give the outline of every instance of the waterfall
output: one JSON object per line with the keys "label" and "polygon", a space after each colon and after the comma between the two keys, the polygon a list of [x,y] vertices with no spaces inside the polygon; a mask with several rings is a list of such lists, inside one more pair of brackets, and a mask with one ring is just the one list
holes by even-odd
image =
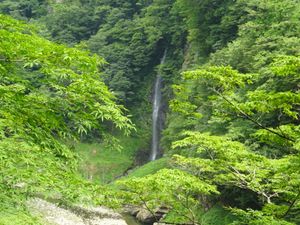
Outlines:
{"label": "waterfall", "polygon": [[[159,152],[160,133],[161,127],[161,117],[160,119],[161,113],[161,101],[162,95],[161,91],[162,83],[162,78],[160,72],[160,68],[159,68],[157,76],[155,82],[153,100],[152,124],[152,147],[150,156],[150,160],[152,161],[156,159]],[[163,65],[165,61],[167,51],[165,51],[163,56],[161,59],[160,65]]]}

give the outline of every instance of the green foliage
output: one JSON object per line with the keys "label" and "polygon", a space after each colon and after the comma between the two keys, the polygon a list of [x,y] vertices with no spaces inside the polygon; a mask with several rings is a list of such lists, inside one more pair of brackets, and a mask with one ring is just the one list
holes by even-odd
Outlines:
{"label": "green foliage", "polygon": [[[297,188],[300,183],[293,178],[298,168],[292,162],[294,157],[278,159],[270,159],[251,152],[240,143],[227,140],[221,137],[217,137],[197,132],[186,132],[187,137],[180,141],[175,142],[173,148],[182,148],[182,151],[192,151],[187,158],[183,156],[175,156],[176,162],[184,169],[204,179],[206,178],[208,182],[225,185],[231,185],[250,190],[257,193],[261,197],[263,201],[270,203],[272,198],[281,194],[283,199],[289,195],[296,197],[298,193]],[[283,172],[287,165],[290,169],[290,174]],[[291,185],[294,188],[290,189]],[[191,157],[192,153],[194,157]]]}
{"label": "green foliage", "polygon": [[157,172],[162,169],[171,167],[170,166],[170,159],[169,159],[166,157],[162,158],[149,162],[147,164],[143,165],[140,167],[136,168],[128,174],[125,178],[125,179],[130,178],[137,177],[137,178],[146,176]]}
{"label": "green foliage", "polygon": [[[54,41],[71,45],[81,42],[79,45],[89,49],[93,52],[105,57],[109,64],[105,64],[103,78],[105,82],[118,98],[118,101],[123,103],[130,107],[134,107],[144,100],[139,91],[154,73],[154,67],[159,64],[159,60],[162,56],[165,49],[168,49],[168,62],[165,67],[163,75],[166,83],[171,83],[174,79],[182,63],[183,51],[186,36],[184,24],[178,10],[174,7],[175,1],[162,1],[158,0],[152,1],[118,1],[94,0],[83,2],[78,0],[74,1],[40,1],[30,0],[35,8],[46,11],[40,12],[37,16],[33,15],[27,17],[44,28],[39,32]],[[12,14],[18,18],[20,17],[14,14],[23,14],[22,4],[7,0],[0,4],[0,9],[3,8],[2,12],[8,14]],[[170,94],[170,89],[166,89],[167,94]],[[151,94],[148,91],[147,97]]]}
{"label": "green foliage", "polygon": [[244,19],[245,11],[242,5],[237,2],[216,0],[212,2],[207,0],[202,1],[194,0],[176,0],[176,6],[179,12],[184,15],[189,34],[188,33],[189,42],[192,46],[192,52],[194,52],[196,62],[200,61],[202,62],[206,60],[209,54],[226,46],[227,43],[231,41],[237,36],[238,26]]}
{"label": "green foliage", "polygon": [[[240,24],[238,35],[232,42],[217,51],[210,56],[206,65],[192,71],[184,72],[181,81],[173,87],[175,97],[170,103],[171,113],[167,121],[168,125],[164,132],[163,143],[166,149],[174,148],[167,153],[174,154],[173,158],[180,169],[196,176],[201,180],[218,187],[222,204],[232,206],[231,210],[241,219],[234,224],[299,224],[299,218],[295,215],[299,213],[299,166],[296,165],[299,160],[299,90],[299,53],[296,46],[299,38],[299,4],[295,1],[271,1],[265,2],[240,0],[231,5],[224,3],[229,11],[222,17],[214,21],[208,21],[211,17],[200,18],[205,14],[200,14],[201,9],[211,13],[208,7],[216,7],[223,8],[218,3],[191,1],[187,3],[183,1],[178,1],[186,14],[189,29],[190,41],[194,44],[193,48],[206,57],[215,50],[202,51],[210,46],[205,40],[212,40],[212,36],[201,37],[208,34],[211,27],[216,26],[212,30],[217,32],[219,25],[228,22],[234,26]],[[234,14],[238,20],[230,21],[231,17],[230,13],[240,9],[246,13],[242,16],[238,13]],[[224,197],[228,191],[231,192],[231,199]],[[208,32],[198,32],[204,27]],[[248,202],[251,197],[254,204]],[[199,48],[195,45],[198,40]],[[196,27],[200,24],[206,25]]]}
{"label": "green foliage", "polygon": [[3,225],[12,225],[16,224],[23,225],[41,225],[46,224],[38,218],[31,216],[28,212],[24,210],[20,210],[20,208],[17,212],[15,208],[13,211],[9,212],[5,211],[0,213],[0,224]]}
{"label": "green foliage", "polygon": [[21,0],[13,1],[9,0],[5,0],[0,2],[0,11],[1,13],[8,14],[18,19],[27,20],[39,18],[47,13],[48,1],[42,0]]}
{"label": "green foliage", "polygon": [[223,207],[218,204],[216,204],[205,213],[201,215],[201,224],[206,225],[217,225],[215,224],[222,225],[227,225],[234,221],[236,218],[236,217],[232,215],[232,213],[228,210],[224,209]]}
{"label": "green foliage", "polygon": [[64,43],[72,44],[80,42],[80,41],[89,39],[91,35],[95,34],[98,30],[99,24],[103,22],[103,13],[99,8],[92,5],[93,1],[84,4],[79,1],[71,1],[69,2],[67,1],[63,3],[51,3],[51,11],[43,16],[39,21],[45,25],[51,36],[51,39],[57,42]]}
{"label": "green foliage", "polygon": [[[235,220],[235,216],[228,210],[224,209],[220,204],[213,205],[208,211],[204,211],[202,208],[198,208],[194,209],[193,213],[197,219],[197,223],[203,225],[216,225],[214,224],[222,225],[227,225],[229,224]],[[163,220],[165,222],[182,224],[180,223],[187,223],[187,218],[186,218],[182,215],[179,214],[175,211],[171,210],[166,216]],[[187,212],[187,209],[181,208],[182,212]]]}
{"label": "green foliage", "polygon": [[190,222],[195,222],[196,218],[194,211],[198,206],[198,200],[195,196],[202,195],[211,195],[219,193],[214,186],[200,180],[196,177],[180,170],[174,169],[162,169],[153,175],[149,175],[142,178],[130,178],[132,179],[118,181],[120,187],[126,191],[124,194],[125,202],[128,202],[142,205],[151,211],[158,206],[166,205],[172,208],[177,214],[185,217]]}
{"label": "green foliage", "polygon": [[124,107],[115,104],[115,99],[101,80],[98,68],[104,63],[103,59],[86,51],[81,51],[52,43],[36,35],[30,27],[6,16],[0,15],[0,98],[1,102],[0,111],[0,153],[1,161],[0,166],[1,182],[1,209],[8,209],[14,200],[19,205],[21,196],[27,196],[38,193],[46,193],[50,194],[59,192],[69,200],[73,200],[95,189],[92,185],[80,178],[77,174],[77,155],[67,146],[61,143],[62,140],[77,139],[88,132],[97,130],[103,138],[108,128],[116,127],[128,133],[133,129],[133,125],[128,118],[124,116]]}
{"label": "green foliage", "polygon": [[114,145],[112,148],[111,143],[104,144],[106,143],[99,144],[97,143],[80,143],[75,146],[75,151],[79,154],[80,160],[79,164],[81,173],[83,174],[86,179],[92,180],[98,183],[108,183],[121,176],[130,168],[134,166],[135,157],[137,153],[144,144],[139,137],[126,136],[118,137],[118,144],[121,148],[118,152]]}
{"label": "green foliage", "polygon": [[[232,130],[236,120],[232,115],[235,115],[249,121],[258,130],[254,130],[252,134],[247,134],[247,138],[259,138],[261,142],[269,143],[268,138],[280,146],[292,146],[292,143],[287,141],[295,141],[297,135],[297,128],[293,125],[297,119],[298,113],[296,107],[299,102],[298,94],[295,86],[299,81],[296,74],[298,70],[297,63],[298,57],[282,56],[274,61],[270,67],[265,68],[265,72],[257,75],[249,74],[242,74],[227,67],[209,67],[189,72],[184,73],[184,84],[175,86],[176,99],[171,102],[172,109],[181,119],[186,118],[187,129],[193,127],[205,131],[204,127],[210,125],[209,131],[217,133],[212,124],[219,124],[217,128],[220,132],[222,128],[224,134],[228,129]],[[184,124],[180,124],[182,129],[186,129]],[[203,123],[201,128],[198,123]],[[174,119],[172,123],[178,123]],[[205,117],[200,116],[205,113]],[[271,118],[277,118],[273,121]]]}
{"label": "green foliage", "polygon": [[[49,2],[31,0],[14,2],[6,0],[0,3],[0,11],[25,20],[37,20],[45,26],[52,39],[72,45],[86,39],[79,45],[105,57],[110,64],[105,64],[101,58],[88,52],[53,44],[36,36],[31,28],[1,15],[0,29],[0,135],[1,173],[5,171],[0,188],[5,191],[1,198],[50,190],[61,192],[73,199],[79,197],[72,191],[82,192],[95,191],[87,195],[98,203],[107,202],[113,206],[118,195],[103,188],[98,189],[74,176],[78,156],[60,142],[77,138],[90,132],[102,140],[108,140],[115,148],[119,146],[106,131],[118,127],[127,132],[133,129],[130,120],[124,116],[124,108],[115,104],[116,100],[100,79],[104,81],[119,99],[134,110],[134,118],[141,118],[139,122],[139,133],[143,140],[149,138],[149,121],[142,110],[150,108],[148,103],[150,88],[151,78],[159,72],[164,79],[164,97],[172,98],[162,142],[165,151],[172,160],[172,169],[161,169],[169,165],[164,158],[156,162],[152,162],[138,169],[127,179],[118,182],[123,190],[118,193],[123,202],[143,205],[152,210],[155,206],[166,205],[171,207],[168,222],[191,222],[195,224],[221,224],[218,217],[213,219],[212,214],[222,214],[222,210],[214,212],[211,204],[218,202],[235,214],[235,224],[299,224],[299,172],[300,128],[299,123],[300,41],[299,18],[300,6],[298,0],[268,1],[249,0],[225,1],[170,0],[136,1],[105,0]],[[88,161],[104,164],[105,158],[112,163],[113,155],[128,166],[133,152],[127,145],[139,145],[138,141],[128,142],[122,154],[104,151],[99,160],[88,154]],[[155,68],[166,49],[167,57],[165,64]],[[194,69],[184,72],[182,78],[177,77],[183,61],[183,68]],[[99,75],[98,68],[104,68],[105,74]],[[109,168],[113,174],[115,170],[110,163]],[[141,109],[135,110],[136,105],[142,105]],[[62,190],[68,182],[70,188]],[[172,93],[169,84],[174,84]],[[200,62],[200,66],[191,65]]]}
{"label": "green foliage", "polygon": [[[265,73],[257,75],[242,74],[227,67],[206,67],[183,74],[183,84],[175,86],[176,98],[171,102],[174,118],[167,129],[173,129],[172,123],[176,123],[180,120],[184,121],[184,124],[177,125],[181,131],[175,138],[171,135],[173,152],[179,154],[174,156],[177,165],[182,169],[213,185],[233,189],[240,188],[256,194],[262,207],[265,203],[273,203],[278,210],[258,212],[267,222],[272,217],[275,222],[281,225],[284,217],[288,218],[291,209],[298,211],[297,203],[299,196],[298,166],[293,163],[299,160],[299,153],[296,142],[299,136],[297,122],[298,115],[297,107],[299,103],[298,94],[294,85],[298,85],[299,72],[297,57],[285,56],[275,60],[270,66],[265,68]],[[237,138],[241,142],[231,140],[225,137],[215,136],[211,134],[225,134],[229,133],[228,137],[232,137],[233,124],[240,127],[239,131],[243,133],[243,138]],[[209,107],[208,113],[204,117],[200,116],[204,107]],[[233,123],[238,117],[248,121],[248,123]],[[249,122],[252,126],[252,132],[244,130]],[[213,123],[217,124],[218,131],[213,127],[208,127]],[[243,211],[249,218],[252,211]],[[249,220],[256,224],[254,219]],[[199,89],[207,90],[198,92]],[[207,130],[211,133],[203,133]]]}
{"label": "green foliage", "polygon": [[231,43],[229,43],[227,47],[215,53],[211,58],[211,63],[216,65],[230,65],[234,68],[244,72],[253,72],[259,70],[270,63],[273,59],[279,55],[299,55],[299,6],[298,1],[289,0],[281,1],[260,2],[255,0],[248,1],[240,0],[239,2],[247,13],[246,20],[239,28],[239,37]]}
{"label": "green foliage", "polygon": [[263,212],[251,210],[247,212],[240,210],[235,209],[235,210],[232,211],[241,218],[237,221],[230,224],[235,225],[249,225],[262,225],[266,224],[275,225],[292,225],[295,223],[290,223],[286,221],[282,220],[279,220],[275,218],[271,215],[264,215]]}
{"label": "green foliage", "polygon": [[[162,56],[165,49],[169,49],[168,53],[175,59],[183,54],[176,49],[177,46],[183,46],[184,42],[184,28],[181,22],[181,18],[176,10],[172,9],[174,1],[154,1],[150,4],[136,3],[130,2],[115,4],[102,3],[105,7],[105,17],[106,23],[100,25],[98,32],[87,41],[88,47],[94,52],[103,55],[109,63],[105,70],[105,81],[117,96],[128,104],[132,105],[141,101],[140,96],[136,95],[143,82],[148,82],[146,76],[152,75],[151,72],[154,66],[159,64],[159,60]],[[173,69],[172,73],[174,73],[174,67],[179,68],[181,63],[174,62],[169,66]],[[157,21],[163,21],[158,24]]]}

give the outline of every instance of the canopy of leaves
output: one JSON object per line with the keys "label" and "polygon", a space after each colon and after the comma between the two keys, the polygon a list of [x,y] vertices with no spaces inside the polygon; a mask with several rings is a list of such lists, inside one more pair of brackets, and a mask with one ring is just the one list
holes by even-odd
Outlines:
{"label": "canopy of leaves", "polygon": [[159,206],[165,206],[169,207],[179,215],[183,215],[190,222],[195,222],[195,215],[192,209],[196,209],[198,206],[198,201],[197,196],[202,195],[213,195],[218,193],[216,187],[200,180],[195,176],[176,169],[163,169],[153,175],[149,175],[142,178],[133,178],[119,182],[121,189],[125,191],[122,197],[123,197],[124,201],[141,205],[145,207],[154,214],[153,210],[154,210]]}
{"label": "canopy of leaves", "polygon": [[[36,36],[28,27],[6,17],[1,21],[0,42],[1,105],[0,110],[0,149],[8,175],[3,176],[3,190],[10,190],[10,195],[16,191],[13,187],[25,181],[38,187],[52,187],[48,181],[31,170],[38,171],[42,164],[47,165],[45,175],[59,177],[72,174],[76,157],[68,148],[59,142],[65,138],[75,138],[92,130],[96,131],[102,136],[107,128],[116,126],[128,131],[133,128],[130,122],[124,115],[124,108],[115,104],[115,99],[99,78],[98,69],[104,67],[105,74],[102,78],[109,88],[128,105],[132,106],[146,97],[138,94],[148,81],[166,48],[167,60],[160,70],[166,84],[173,83],[173,93],[167,92],[166,96],[172,98],[162,142],[165,153],[173,159],[174,168],[141,178],[125,181],[120,185],[124,190],[121,197],[127,201],[142,204],[152,210],[156,205],[167,204],[188,221],[196,224],[201,222],[195,214],[195,210],[208,210],[214,202],[219,202],[237,216],[236,224],[299,224],[300,148],[299,105],[300,53],[300,5],[298,0],[267,1],[249,0],[224,1],[218,0],[155,0],[145,1],[105,0],[48,2],[32,0],[11,2],[6,0],[0,3],[0,11],[30,21],[36,20],[45,25],[47,31],[42,33],[57,41],[73,45],[86,39],[81,45],[106,58],[110,65],[105,64],[101,58],[86,52],[55,45]],[[186,70],[179,79],[177,69],[181,68],[182,63]],[[30,158],[43,157],[38,163]],[[20,176],[15,176],[15,168],[19,168]]]}
{"label": "canopy of leaves", "polygon": [[98,131],[101,136],[106,135],[108,127],[116,127],[128,134],[133,128],[132,122],[124,115],[124,108],[115,103],[115,98],[101,80],[99,69],[104,63],[103,59],[88,52],[55,44],[36,35],[31,27],[1,14],[0,19],[0,142],[1,206],[5,203],[5,199],[18,196],[22,193],[28,195],[38,193],[59,191],[71,199],[76,198],[87,184],[76,175],[77,163],[77,158],[71,149],[62,143],[72,139],[76,139],[90,131]]}
{"label": "canopy of leaves", "polygon": [[[163,146],[168,155],[173,155],[175,167],[195,176],[202,182],[215,186],[221,194],[210,201],[221,201],[224,205],[232,208],[232,212],[239,218],[237,224],[295,224],[299,223],[299,171],[299,103],[299,80],[300,76],[299,61],[299,1],[246,1],[177,1],[178,10],[185,16],[191,45],[196,58],[208,63],[190,71],[184,72],[181,80],[177,80],[173,87],[174,97],[170,103],[171,112],[168,116],[167,126],[163,136]],[[200,205],[208,201],[202,199]],[[227,197],[229,192],[231,197]]]}

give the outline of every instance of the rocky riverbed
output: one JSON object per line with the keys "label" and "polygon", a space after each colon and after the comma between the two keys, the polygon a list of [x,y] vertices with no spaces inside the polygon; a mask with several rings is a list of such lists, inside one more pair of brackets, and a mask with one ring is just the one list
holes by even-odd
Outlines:
{"label": "rocky riverbed", "polygon": [[109,209],[102,207],[89,207],[77,206],[70,209],[66,209],[61,207],[56,204],[49,202],[39,198],[33,198],[28,201],[27,205],[30,211],[35,215],[41,217],[45,225],[127,225],[126,221],[123,218],[120,214],[113,211]]}
{"label": "rocky riverbed", "polygon": [[81,206],[79,205],[66,208],[63,207],[51,202],[49,202],[40,198],[33,198],[27,201],[27,206],[31,213],[36,216],[42,219],[43,224],[48,225],[131,225],[152,224],[157,221],[163,218],[166,213],[168,212],[168,208],[164,207],[159,207],[151,213],[147,210],[145,208],[133,206],[128,205],[124,207],[122,215],[108,208],[102,207],[93,207]]}

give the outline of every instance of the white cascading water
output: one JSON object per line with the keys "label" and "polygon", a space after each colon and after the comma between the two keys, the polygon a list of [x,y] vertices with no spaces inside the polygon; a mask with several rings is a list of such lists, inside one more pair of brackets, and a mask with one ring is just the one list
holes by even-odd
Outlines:
{"label": "white cascading water", "polygon": [[[156,159],[159,152],[160,132],[160,127],[161,103],[162,95],[161,91],[162,83],[162,78],[160,72],[160,68],[155,81],[154,91],[153,102],[152,124],[152,147],[150,156],[150,160],[152,161]],[[166,55],[166,51],[165,51],[160,63],[160,65],[163,65],[165,61]]]}

